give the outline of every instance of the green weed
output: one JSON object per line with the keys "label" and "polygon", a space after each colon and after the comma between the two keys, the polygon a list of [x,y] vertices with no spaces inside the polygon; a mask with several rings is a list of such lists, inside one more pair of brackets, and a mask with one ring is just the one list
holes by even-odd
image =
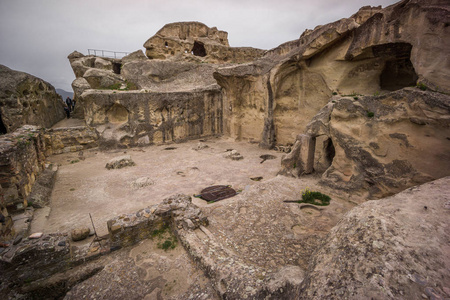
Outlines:
{"label": "green weed", "polygon": [[331,199],[329,196],[316,191],[312,191],[307,187],[306,189],[302,191],[302,200],[299,201],[299,203],[307,203],[320,206],[326,206],[330,204]]}

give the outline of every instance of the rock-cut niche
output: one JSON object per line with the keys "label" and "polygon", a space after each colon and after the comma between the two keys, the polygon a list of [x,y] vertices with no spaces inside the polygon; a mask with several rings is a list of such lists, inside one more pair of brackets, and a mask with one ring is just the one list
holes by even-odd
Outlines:
{"label": "rock-cut niche", "polygon": [[7,133],[7,129],[3,122],[3,119],[0,111],[0,134],[5,134]]}
{"label": "rock-cut niche", "polygon": [[410,60],[412,45],[408,43],[390,43],[386,44],[378,45],[372,48],[375,57],[381,57],[386,58],[384,68],[380,75],[380,88],[383,90],[395,91],[405,87],[412,86],[416,84],[418,78],[413,65]]}
{"label": "rock-cut niche", "polygon": [[194,55],[197,56],[203,57],[207,55],[206,50],[203,43],[195,41],[193,46],[192,50],[191,50]]}
{"label": "rock-cut niche", "polygon": [[120,124],[128,122],[129,113],[127,109],[123,106],[121,104],[115,103],[107,112],[107,117],[109,122],[112,123],[116,124]]}

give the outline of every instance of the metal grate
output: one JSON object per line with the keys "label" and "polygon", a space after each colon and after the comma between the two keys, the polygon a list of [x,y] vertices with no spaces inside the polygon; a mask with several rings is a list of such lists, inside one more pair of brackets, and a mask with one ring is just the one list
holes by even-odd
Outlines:
{"label": "metal grate", "polygon": [[202,199],[206,200],[207,201],[217,201],[232,197],[236,195],[237,194],[235,190],[228,186],[222,185],[214,185],[216,186],[211,186],[202,190],[200,195]]}

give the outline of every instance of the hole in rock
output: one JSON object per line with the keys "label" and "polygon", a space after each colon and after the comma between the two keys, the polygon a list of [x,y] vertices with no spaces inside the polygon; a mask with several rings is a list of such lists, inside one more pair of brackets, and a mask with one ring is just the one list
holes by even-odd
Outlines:
{"label": "hole in rock", "polygon": [[330,138],[326,140],[325,145],[325,155],[327,163],[328,163],[330,167],[332,163],[335,156],[335,149],[333,144],[331,138]]}
{"label": "hole in rock", "polygon": [[118,63],[113,63],[112,68],[113,66],[113,72],[116,74],[120,74],[121,72],[122,64]]}
{"label": "hole in rock", "polygon": [[206,50],[203,43],[195,41],[192,50],[192,54],[195,54],[193,55],[203,57],[207,55]]}
{"label": "hole in rock", "polygon": [[386,61],[385,66],[380,76],[380,88],[384,90],[394,91],[402,88],[415,85],[418,77],[411,62],[408,57],[408,59],[395,60],[391,61]]}
{"label": "hole in rock", "polygon": [[413,65],[410,60],[412,46],[408,43],[390,43],[386,44],[374,46],[372,50],[375,57],[381,57],[386,58],[384,68],[380,75],[380,88],[384,90],[394,91],[406,87],[414,85],[418,78]]}
{"label": "hole in rock", "polygon": [[7,130],[4,124],[2,119],[1,112],[0,113],[0,134],[6,134],[7,132]]}

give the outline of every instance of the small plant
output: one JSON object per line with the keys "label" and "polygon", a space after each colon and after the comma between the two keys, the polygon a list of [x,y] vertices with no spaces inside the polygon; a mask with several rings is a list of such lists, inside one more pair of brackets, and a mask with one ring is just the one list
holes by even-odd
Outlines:
{"label": "small plant", "polygon": [[332,95],[337,95],[338,93],[337,92],[333,92]]}
{"label": "small plant", "polygon": [[166,251],[170,249],[174,249],[177,245],[177,240],[175,236],[167,229],[169,229],[169,225],[168,224],[164,224],[161,228],[157,229],[152,232],[152,238],[157,237],[159,241],[157,244],[157,247]]}
{"label": "small plant", "polygon": [[374,96],[379,96],[380,94],[379,90],[378,92],[377,90],[374,94]]}
{"label": "small plant", "polygon": [[302,191],[302,200],[299,201],[299,203],[307,203],[320,206],[326,206],[330,204],[330,202],[331,198],[329,196],[316,191],[312,191],[307,187],[306,189]]}
{"label": "small plant", "polygon": [[374,117],[374,112],[368,111],[367,112],[367,116],[370,118]]}
{"label": "small plant", "polygon": [[172,236],[171,237],[167,239],[162,243],[158,243],[158,248],[163,249],[165,251],[169,250],[170,249],[174,249],[176,247],[177,243],[176,237]]}
{"label": "small plant", "polygon": [[416,87],[423,91],[425,91],[429,88],[423,83],[417,83],[417,86]]}
{"label": "small plant", "polygon": [[79,162],[79,160],[77,159],[73,160],[69,163],[74,164]]}
{"label": "small plant", "polygon": [[358,100],[359,98],[355,96],[356,97],[353,97],[354,100]]}
{"label": "small plant", "polygon": [[70,191],[75,191],[75,188],[71,188]]}

